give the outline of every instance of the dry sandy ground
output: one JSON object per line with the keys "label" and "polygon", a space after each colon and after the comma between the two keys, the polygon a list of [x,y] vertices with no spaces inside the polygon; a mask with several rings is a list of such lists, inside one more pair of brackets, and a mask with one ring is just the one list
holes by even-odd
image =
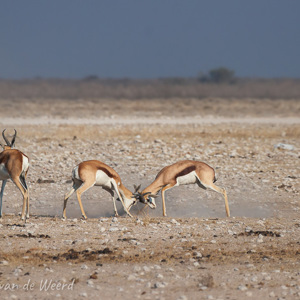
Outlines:
{"label": "dry sandy ground", "polygon": [[[299,101],[278,102],[253,100],[246,101],[211,99],[207,102],[191,100],[172,106],[171,99],[165,102],[113,101],[110,105],[108,100],[97,103],[78,101],[30,101],[26,103],[2,101],[8,109],[0,111],[0,127],[12,134],[14,128],[18,129],[17,147],[31,158],[29,177],[31,218],[24,223],[18,215],[22,203],[20,194],[12,183],[7,184],[4,195],[4,216],[0,222],[0,299],[113,299],[300,299],[300,235],[299,200],[300,154]],[[113,218],[113,207],[109,194],[96,186],[83,195],[83,204],[89,220],[80,220],[80,210],[75,195],[70,198],[67,209],[68,221],[61,220],[63,196],[71,187],[71,170],[78,162],[90,159],[98,159],[113,167],[120,175],[125,185],[132,190],[133,184],[148,185],[162,167],[182,159],[192,159],[205,161],[216,169],[218,179],[217,184],[227,189],[232,218],[226,218],[223,197],[213,192],[201,190],[196,186],[177,187],[167,192],[167,218],[161,217],[161,199],[157,199],[158,209],[139,213],[140,203],[130,211],[136,216],[132,219],[125,216],[118,202],[120,218]],[[280,143],[291,144],[293,149],[281,149],[273,146]],[[163,107],[169,107],[168,112],[163,111]]]}

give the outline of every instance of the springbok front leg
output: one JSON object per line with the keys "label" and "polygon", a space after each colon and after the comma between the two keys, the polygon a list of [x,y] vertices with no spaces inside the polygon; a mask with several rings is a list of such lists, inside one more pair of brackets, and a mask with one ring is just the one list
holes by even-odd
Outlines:
{"label": "springbok front leg", "polygon": [[111,195],[113,203],[115,215],[115,217],[118,217],[119,216],[116,205],[114,196],[114,192],[110,189],[105,187],[101,187],[105,190]]}
{"label": "springbok front leg", "polygon": [[163,216],[166,217],[167,215],[166,211],[165,196],[165,192],[175,186],[176,183],[172,183],[168,184],[162,188],[161,192],[162,196],[162,202]]}
{"label": "springbok front leg", "polygon": [[[65,194],[64,200],[63,213],[63,219],[66,219],[66,210],[67,202],[69,198],[74,192],[76,190],[75,185],[75,183],[72,188],[69,192]],[[77,189],[79,187],[78,185]]]}
{"label": "springbok front leg", "polygon": [[211,183],[210,185],[207,185],[207,187],[223,195],[225,203],[225,208],[227,217],[230,217],[230,211],[228,201],[226,190],[215,185],[216,184]]}

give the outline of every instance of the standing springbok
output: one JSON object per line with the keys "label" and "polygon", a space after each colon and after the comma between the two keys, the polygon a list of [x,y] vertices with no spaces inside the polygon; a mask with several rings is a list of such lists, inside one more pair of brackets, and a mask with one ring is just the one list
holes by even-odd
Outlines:
{"label": "standing springbok", "polygon": [[114,197],[114,192],[116,192],[118,199],[122,202],[124,209],[129,216],[132,217],[129,211],[132,206],[136,204],[137,200],[129,190],[123,185],[120,177],[116,171],[102,162],[95,160],[83,161],[72,170],[72,176],[73,186],[70,192],[65,195],[64,201],[63,214],[63,218],[66,219],[66,208],[67,202],[70,196],[76,191],[77,197],[83,218],[86,219],[87,217],[85,213],[82,205],[81,198],[82,193],[86,191],[95,185],[100,186],[111,194],[113,202],[115,214],[117,217],[118,215]]}
{"label": "standing springbok", "polygon": [[155,201],[153,196],[157,194],[161,189],[162,196],[162,200],[163,216],[166,216],[165,191],[172,188],[176,186],[182,185],[193,184],[197,183],[199,187],[205,189],[209,188],[219,193],[223,194],[225,201],[225,207],[227,216],[230,217],[230,213],[227,196],[225,189],[219,187],[214,184],[216,180],[215,173],[214,169],[205,163],[203,162],[187,160],[183,160],[175,163],[169,166],[164,167],[158,174],[153,182],[141,192],[135,193],[136,198],[142,202],[149,205],[151,207],[148,202],[152,202],[152,208],[155,207]]}
{"label": "standing springbok", "polygon": [[0,144],[4,149],[0,154],[0,180],[2,180],[2,186],[0,194],[0,217],[2,217],[2,204],[4,189],[8,179],[11,179],[19,189],[23,196],[23,207],[21,217],[23,221],[25,217],[25,209],[26,211],[26,218],[29,218],[29,194],[28,187],[26,183],[26,177],[29,167],[29,158],[24,154],[20,151],[16,149],[12,149],[14,146],[17,133],[16,129],[12,139],[10,143],[5,135],[5,128],[2,133],[3,138],[7,144],[3,146]]}

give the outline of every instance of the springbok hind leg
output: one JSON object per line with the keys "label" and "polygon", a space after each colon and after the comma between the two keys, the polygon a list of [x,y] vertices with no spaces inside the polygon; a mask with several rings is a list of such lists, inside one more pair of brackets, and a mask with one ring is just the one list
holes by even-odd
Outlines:
{"label": "springbok hind leg", "polygon": [[26,188],[21,184],[20,179],[19,177],[15,178],[16,177],[11,177],[12,180],[19,189],[21,192],[23,196],[23,206],[22,210],[21,219],[24,220],[25,218],[25,212],[28,199],[28,192]]}
{"label": "springbok hind leg", "polygon": [[74,185],[71,190],[67,193],[66,193],[64,198],[63,213],[63,219],[66,219],[66,210],[67,202],[70,196],[74,193],[75,190]]}
{"label": "springbok hind leg", "polygon": [[228,217],[230,217],[230,211],[228,201],[226,190],[215,185],[216,184],[211,183],[211,184],[207,186],[209,188],[223,195],[224,196],[225,204],[225,208],[227,216]]}
{"label": "springbok hind leg", "polygon": [[28,174],[28,168],[25,174],[24,179],[23,178],[26,188],[27,186],[27,192],[28,194],[26,208],[26,218],[29,218],[29,189],[26,182],[27,172]]}
{"label": "springbok hind leg", "polygon": [[7,180],[3,180],[2,183],[2,185],[0,195],[0,218],[2,218],[2,204],[4,189],[7,182]]}
{"label": "springbok hind leg", "polygon": [[19,178],[19,179],[23,187],[25,187],[25,189],[27,192],[26,207],[26,219],[30,218],[29,217],[29,190],[26,182],[26,178],[27,172],[25,174],[25,177],[24,174],[21,174]]}
{"label": "springbok hind leg", "polygon": [[73,181],[73,185],[71,190],[67,193],[65,194],[64,199],[63,214],[62,218],[65,219],[66,219],[66,210],[67,202],[68,200],[71,196],[82,184],[83,183]]}
{"label": "springbok hind leg", "polygon": [[77,190],[76,192],[79,205],[81,210],[82,216],[85,219],[87,219],[87,217],[83,208],[81,200],[81,195],[86,191],[95,185],[95,181],[85,181]]}

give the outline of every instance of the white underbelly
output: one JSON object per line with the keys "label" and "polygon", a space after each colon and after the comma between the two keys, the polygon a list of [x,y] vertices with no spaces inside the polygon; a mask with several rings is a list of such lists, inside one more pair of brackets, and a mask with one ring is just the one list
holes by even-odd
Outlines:
{"label": "white underbelly", "polygon": [[194,184],[197,182],[197,176],[195,171],[194,171],[190,173],[179,177],[177,177],[176,182],[177,180],[177,185],[181,185]]}
{"label": "white underbelly", "polygon": [[[100,170],[99,169],[96,173],[96,177],[95,184],[97,186],[101,186],[111,188],[112,186],[112,180],[115,180],[111,178],[106,174],[106,173]],[[76,166],[72,171],[72,177],[77,180],[82,182],[82,180],[79,175],[78,168],[78,166]]]}
{"label": "white underbelly", "polygon": [[4,165],[5,164],[0,164],[0,180],[6,180],[10,178],[10,177]]}
{"label": "white underbelly", "polygon": [[95,185],[103,186],[106,187],[111,188],[112,186],[112,180],[114,180],[114,179],[109,177],[106,173],[100,170],[98,170],[96,174],[96,181]]}

